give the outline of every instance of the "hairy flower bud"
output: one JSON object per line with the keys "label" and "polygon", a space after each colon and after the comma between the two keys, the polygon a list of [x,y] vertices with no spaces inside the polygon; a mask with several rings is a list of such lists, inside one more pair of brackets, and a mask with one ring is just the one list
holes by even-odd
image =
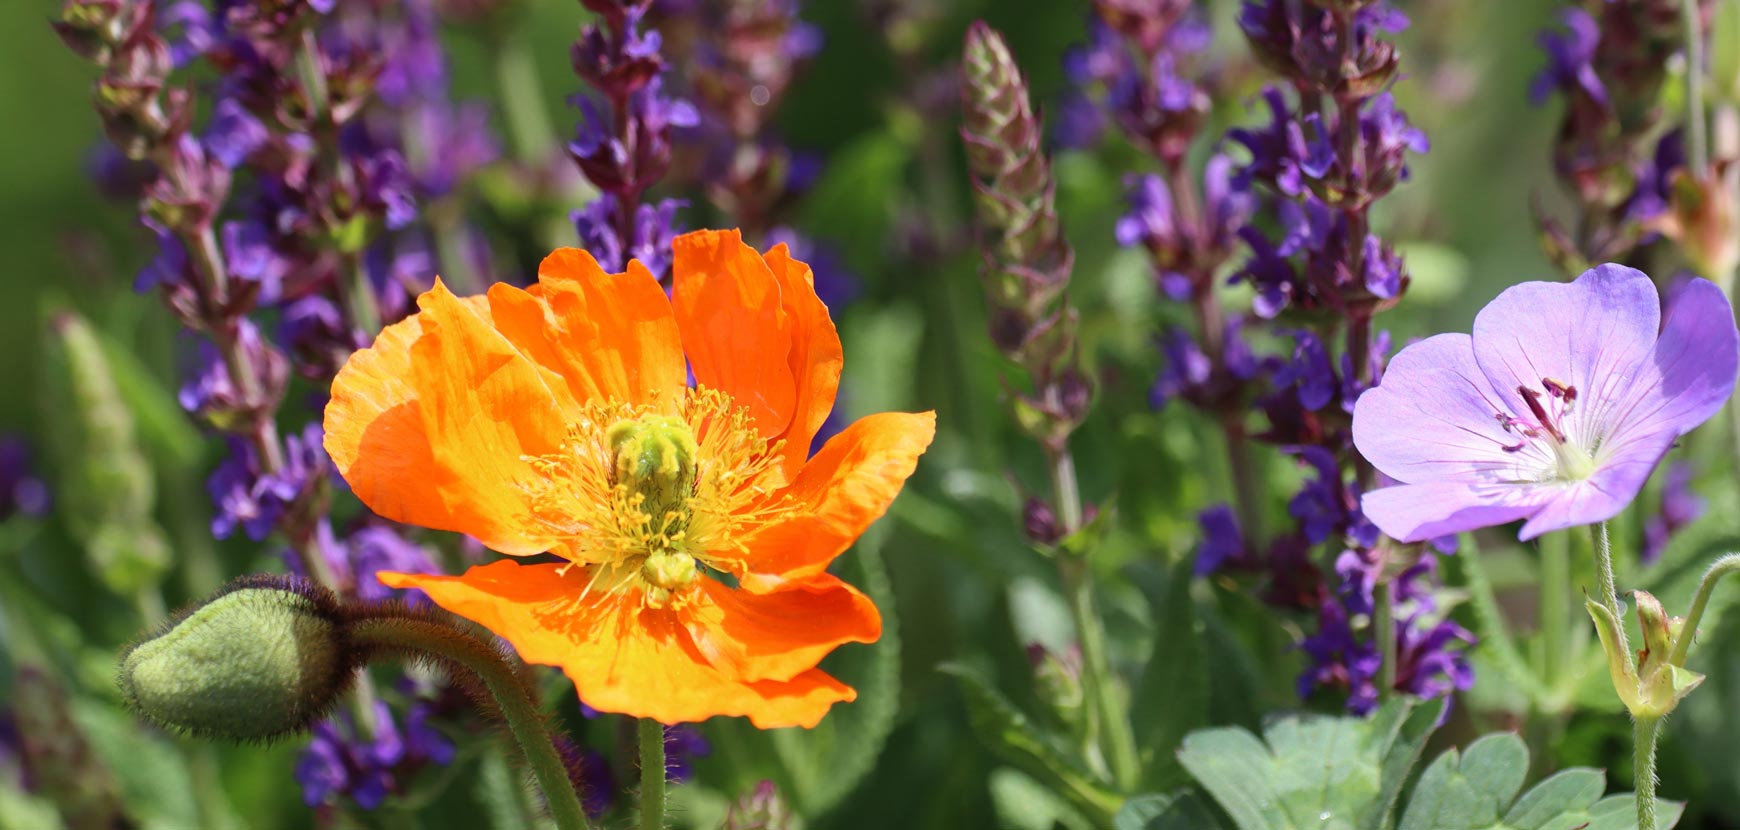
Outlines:
{"label": "hairy flower bud", "polygon": [[171,620],[157,632],[128,647],[121,655],[118,683],[130,708],[156,724],[198,735],[243,740],[265,739],[306,729],[327,712],[351,682],[361,658],[349,643],[337,602],[329,592],[284,577],[253,576],[234,581],[215,596]]}
{"label": "hairy flower bud", "polygon": [[1658,719],[1671,713],[1683,698],[1703,682],[1704,676],[1673,663],[1673,647],[1681,632],[1684,620],[1668,617],[1658,600],[1647,592],[1637,590],[1634,594],[1644,647],[1634,655],[1629,652],[1620,621],[1607,606],[1592,599],[1586,600],[1586,606],[1596,625],[1601,644],[1607,656],[1611,680],[1619,697],[1634,718]]}

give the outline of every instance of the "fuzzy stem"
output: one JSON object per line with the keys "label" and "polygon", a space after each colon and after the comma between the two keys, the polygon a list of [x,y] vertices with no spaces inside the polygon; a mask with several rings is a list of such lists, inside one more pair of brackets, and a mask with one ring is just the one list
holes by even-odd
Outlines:
{"label": "fuzzy stem", "polygon": [[1570,535],[1563,533],[1556,533],[1543,538],[1540,545],[1541,569],[1538,603],[1538,615],[1542,646],[1542,678],[1549,687],[1555,686],[1569,658],[1566,638],[1570,616],[1568,604],[1572,591],[1569,559]]}
{"label": "fuzzy stem", "polygon": [[1686,123],[1688,158],[1691,169],[1700,175],[1708,167],[1707,135],[1702,87],[1703,81],[1703,35],[1697,0],[1682,0],[1681,5],[1685,31],[1685,41],[1687,56],[1686,81]]}
{"label": "fuzzy stem", "polygon": [[1634,722],[1634,785],[1637,814],[1637,830],[1656,830],[1656,748],[1660,722],[1660,718],[1637,718]]}
{"label": "fuzzy stem", "polygon": [[[1601,522],[1591,526],[1593,546],[1593,556],[1596,573],[1598,601],[1607,605],[1615,620],[1624,620],[1624,608],[1618,597],[1615,585],[1611,545],[1607,522]],[[1623,641],[1623,627],[1620,634]]]}
{"label": "fuzzy stem", "polygon": [[653,719],[644,718],[639,721],[640,766],[641,782],[640,804],[641,808],[640,823],[641,830],[663,830],[666,804],[666,785],[667,775],[664,725]]}
{"label": "fuzzy stem", "polygon": [[[1140,772],[1140,763],[1130,722],[1119,704],[1107,653],[1104,627],[1096,609],[1091,575],[1085,555],[1060,550],[1055,553],[1082,654],[1082,678],[1085,689],[1090,723],[1099,727],[1101,742],[1113,780],[1121,787],[1134,787]],[[1083,512],[1073,458],[1066,446],[1049,452],[1051,475],[1061,528],[1066,536],[1080,530]]]}
{"label": "fuzzy stem", "polygon": [[1697,630],[1712,594],[1717,581],[1731,573],[1740,572],[1740,553],[1731,553],[1716,560],[1708,569],[1702,579],[1669,659],[1670,664],[1683,667],[1689,654],[1689,649],[1696,636]]}
{"label": "fuzzy stem", "polygon": [[386,614],[361,618],[350,627],[351,638],[357,645],[423,653],[469,670],[487,687],[521,748],[543,792],[552,815],[561,830],[586,830],[589,826],[565,764],[557,750],[533,695],[501,653],[475,638],[461,633],[447,625],[429,620]]}

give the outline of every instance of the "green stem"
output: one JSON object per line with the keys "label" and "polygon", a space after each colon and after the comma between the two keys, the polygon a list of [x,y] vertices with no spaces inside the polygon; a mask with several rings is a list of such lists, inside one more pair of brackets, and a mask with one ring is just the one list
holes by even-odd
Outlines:
{"label": "green stem", "polygon": [[1377,691],[1380,699],[1386,700],[1392,697],[1396,681],[1397,658],[1391,583],[1380,578],[1373,590],[1374,633],[1375,642],[1380,654],[1380,666]]}
{"label": "green stem", "polygon": [[1682,14],[1684,22],[1687,58],[1686,79],[1687,138],[1688,158],[1692,171],[1701,176],[1708,165],[1707,136],[1702,88],[1703,72],[1703,38],[1697,0],[1681,0]]}
{"label": "green stem", "polygon": [[336,282],[342,306],[353,326],[371,338],[381,330],[382,324],[376,297],[360,252],[346,251],[342,256],[343,272],[338,275]]}
{"label": "green stem", "polygon": [[[1547,707],[1550,693],[1535,672],[1526,664],[1516,645],[1497,600],[1489,578],[1484,569],[1480,552],[1471,534],[1463,534],[1461,541],[1461,551],[1455,559],[1461,566],[1474,616],[1480,628],[1479,633],[1483,647],[1490,648],[1500,668],[1509,675],[1511,680],[1524,688],[1537,705]],[[1558,712],[1558,706],[1549,710]]]}
{"label": "green stem", "polygon": [[1683,667],[1687,658],[1690,646],[1695,638],[1700,623],[1717,581],[1728,574],[1740,571],[1740,554],[1731,553],[1715,560],[1703,577],[1669,659],[1671,665]]}
{"label": "green stem", "polygon": [[1634,784],[1637,813],[1637,830],[1656,830],[1656,749],[1660,718],[1637,718],[1634,723]]}
{"label": "green stem", "polygon": [[[1118,699],[1106,647],[1105,631],[1094,602],[1093,583],[1085,553],[1057,550],[1059,570],[1077,633],[1082,657],[1082,676],[1090,724],[1098,727],[1102,746],[1113,781],[1123,788],[1135,787],[1140,773],[1140,762],[1131,725]],[[1080,529],[1083,513],[1073,458],[1066,446],[1050,452],[1052,480],[1061,529],[1067,536]]]}
{"label": "green stem", "polygon": [[1614,578],[1610,536],[1607,522],[1601,522],[1591,526],[1593,546],[1593,557],[1596,573],[1598,600],[1607,606],[1616,620],[1624,620],[1624,611],[1616,590]]}
{"label": "green stem", "polygon": [[423,653],[469,670],[486,686],[525,755],[560,830],[587,830],[589,826],[572,782],[538,708],[535,696],[500,652],[473,637],[458,632],[446,625],[428,620],[393,616],[360,618],[351,628],[352,641],[360,646]]}
{"label": "green stem", "polygon": [[494,68],[499,97],[508,126],[509,135],[518,160],[531,164],[541,163],[549,156],[553,145],[554,130],[544,106],[543,84],[531,53],[526,47],[527,37],[504,36],[496,40]]}
{"label": "green stem", "polygon": [[1570,623],[1569,600],[1572,593],[1569,553],[1571,538],[1567,533],[1553,533],[1542,539],[1540,544],[1541,568],[1538,603],[1539,627],[1543,651],[1541,664],[1543,681],[1550,687],[1556,686],[1569,659],[1566,637]]}
{"label": "green stem", "polygon": [[655,720],[642,718],[639,723],[641,791],[640,796],[641,811],[640,830],[663,830],[666,804],[666,782],[667,774],[664,725]]}

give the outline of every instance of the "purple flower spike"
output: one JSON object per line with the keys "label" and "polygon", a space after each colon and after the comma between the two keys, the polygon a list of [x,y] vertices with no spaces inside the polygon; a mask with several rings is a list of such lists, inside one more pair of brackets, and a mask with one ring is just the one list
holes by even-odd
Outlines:
{"label": "purple flower spike", "polygon": [[1592,65],[1601,35],[1600,26],[1587,11],[1575,7],[1563,10],[1561,19],[1566,31],[1543,31],[1537,40],[1549,59],[1547,65],[1538,73],[1531,86],[1530,99],[1533,104],[1540,105],[1557,89],[1581,92],[1599,105],[1607,102],[1606,88]]}
{"label": "purple flower spike", "polygon": [[1660,459],[1678,438],[1715,414],[1732,393],[1740,363],[1740,340],[1727,299],[1713,283],[1698,279],[1686,285],[1663,325],[1655,284],[1636,269],[1610,264],[1590,269],[1571,284],[1532,282],[1510,287],[1478,314],[1472,335],[1441,334],[1408,346],[1391,361],[1381,384],[1360,397],[1354,410],[1353,437],[1360,452],[1380,471],[1403,484],[1365,494],[1365,514],[1391,537],[1412,542],[1526,518],[1520,537],[1526,541],[1549,531],[1612,519],[1634,498]]}

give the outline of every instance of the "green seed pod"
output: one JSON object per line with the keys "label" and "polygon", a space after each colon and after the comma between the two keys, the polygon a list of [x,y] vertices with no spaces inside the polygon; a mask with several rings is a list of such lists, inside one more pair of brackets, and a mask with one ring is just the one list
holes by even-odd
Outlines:
{"label": "green seed pod", "polygon": [[118,683],[130,708],[158,725],[199,735],[240,740],[264,739],[304,730],[325,715],[348,687],[363,659],[348,642],[347,624],[331,593],[281,576],[251,576],[233,582],[210,599],[177,616],[158,631],[128,648],[121,654]]}
{"label": "green seed pod", "polygon": [[169,544],[152,515],[156,494],[151,469],[136,440],[133,414],[125,402],[97,335],[86,321],[71,312],[54,313],[49,323],[42,397],[48,408],[45,419],[55,456],[57,514],[63,515],[68,532],[84,547],[99,577],[112,590],[128,596],[157,583],[169,567]]}

